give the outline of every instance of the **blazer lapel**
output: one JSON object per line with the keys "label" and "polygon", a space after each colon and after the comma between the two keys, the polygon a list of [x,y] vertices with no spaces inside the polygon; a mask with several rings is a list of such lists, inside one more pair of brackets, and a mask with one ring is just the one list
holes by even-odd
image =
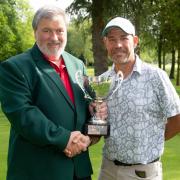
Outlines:
{"label": "blazer lapel", "polygon": [[81,91],[82,94],[83,92],[80,88],[77,82],[76,77],[76,73],[78,69],[79,71],[79,68],[75,65],[77,65],[74,61],[73,63],[73,59],[70,59],[68,55],[66,53],[62,53],[64,54],[62,55],[65,62],[66,67],[68,72],[71,85],[73,90],[75,102],[76,111],[80,110],[80,111],[82,110],[81,106],[82,102],[82,100],[83,99],[79,98],[79,94],[77,97],[77,94]]}
{"label": "blazer lapel", "polygon": [[59,77],[59,76],[56,72],[50,65],[43,57],[42,53],[39,50],[36,44],[33,48],[32,55],[33,55],[33,59],[35,60],[37,65],[41,71],[45,74],[51,79],[53,83],[55,83],[57,87],[61,92],[64,97],[68,102],[73,109],[74,109],[74,106],[69,97],[69,95],[68,95],[63,83]]}

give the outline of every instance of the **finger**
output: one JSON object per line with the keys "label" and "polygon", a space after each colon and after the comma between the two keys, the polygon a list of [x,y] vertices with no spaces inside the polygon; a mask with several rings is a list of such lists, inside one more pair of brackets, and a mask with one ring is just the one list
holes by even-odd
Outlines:
{"label": "finger", "polygon": [[91,115],[94,115],[96,106],[96,103],[92,102],[91,102],[89,106],[89,111]]}
{"label": "finger", "polygon": [[85,148],[81,150],[84,152],[87,151],[87,148]]}
{"label": "finger", "polygon": [[72,144],[70,149],[71,153],[71,156],[74,156],[81,153],[81,152],[84,147],[85,146],[83,146],[79,143],[75,143],[77,144]]}
{"label": "finger", "polygon": [[77,143],[81,140],[82,136],[82,134],[80,134],[76,135],[73,139],[72,142],[76,144]]}
{"label": "finger", "polygon": [[71,157],[72,156],[72,152],[70,150],[66,149],[65,148],[64,152],[66,156]]}
{"label": "finger", "polygon": [[107,107],[105,106],[100,106],[99,108],[100,112],[105,113],[107,113]]}

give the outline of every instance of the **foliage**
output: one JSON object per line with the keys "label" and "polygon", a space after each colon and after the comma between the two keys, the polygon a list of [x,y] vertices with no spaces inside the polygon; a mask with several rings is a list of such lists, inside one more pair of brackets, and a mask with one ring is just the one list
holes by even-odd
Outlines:
{"label": "foliage", "polygon": [[32,9],[29,7],[28,0],[1,0],[0,3],[0,32],[1,36],[0,37],[0,41],[2,42],[2,46],[0,48],[0,59],[3,60],[11,56],[19,53],[28,48],[32,43],[33,42],[32,29],[29,28],[32,26],[29,26],[32,18]]}
{"label": "foliage", "polygon": [[17,8],[18,16],[20,20],[17,25],[17,31],[19,32],[21,41],[21,52],[29,48],[33,45],[34,41],[34,36],[31,23],[32,25],[33,12],[34,14],[33,9],[31,9],[28,3],[27,4],[28,0],[16,0],[17,6]]}
{"label": "foliage", "polygon": [[91,36],[90,29],[90,22],[87,20],[83,21],[81,24],[77,24],[77,20],[76,19],[72,19],[70,25],[70,26],[68,29],[68,40],[66,48],[67,51],[82,59],[87,66],[91,65],[93,61],[92,50]]}
{"label": "foliage", "polygon": [[[136,31],[140,39],[140,42],[137,48],[137,52],[142,58],[144,60],[148,62],[154,63],[158,62],[160,68],[163,62],[163,69],[168,62],[172,63],[170,77],[173,78],[177,75],[177,80],[176,84],[180,84],[180,82],[179,71],[180,64],[176,70],[175,68],[176,64],[180,63],[180,40],[179,36],[180,24],[180,13],[179,9],[173,7],[179,7],[180,1],[176,0],[166,1],[168,0],[137,0],[133,1],[123,0],[104,0],[100,1],[94,0],[74,0],[70,7],[67,9],[73,16],[68,33],[68,42],[66,50],[78,57],[80,57],[85,63],[88,66],[93,64],[95,69],[95,74],[100,74],[105,71],[110,63],[108,60],[107,53],[104,48],[101,36],[101,32],[108,20],[115,16],[121,16],[130,19],[136,27]],[[3,60],[13,55],[20,53],[30,47],[34,42],[33,32],[31,28],[32,14],[33,12],[28,3],[28,0],[0,0],[0,40],[3,44],[0,48],[0,60]]]}
{"label": "foliage", "polygon": [[[103,66],[108,66],[108,64],[103,62],[106,61],[107,63],[107,55],[105,51],[101,47],[102,45],[100,37],[100,33],[108,20],[115,16],[120,16],[128,18],[132,21],[136,28],[136,33],[140,38],[140,42],[137,48],[137,53],[148,59],[149,62],[158,61],[161,68],[161,56],[163,56],[164,64],[166,63],[166,54],[170,54],[174,48],[176,52],[180,45],[179,33],[180,25],[179,17],[180,19],[180,13],[179,9],[173,7],[179,7],[180,1],[176,0],[169,1],[165,0],[159,0],[161,1],[153,0],[137,0],[133,1],[125,0],[104,0],[100,1],[92,0],[74,0],[68,10],[71,14],[75,14],[79,22],[82,23],[82,20],[87,19],[87,18],[92,21],[92,46],[94,59],[95,73],[100,72]],[[175,64],[173,64],[174,58],[176,56],[172,56],[172,71]]]}
{"label": "foliage", "polygon": [[[14,13],[15,12],[10,10],[13,10],[9,7],[12,6],[13,6],[15,2],[13,1],[7,1],[7,2],[4,0],[5,1],[0,1],[0,34],[1,34],[0,38],[0,42],[2,42],[2,46],[0,48],[0,55],[1,59],[3,59],[7,57],[5,56],[9,56],[14,53],[15,53],[15,48],[14,48],[16,37],[14,33],[12,28],[11,27],[12,22],[9,21],[9,19],[11,19],[15,16]],[[13,43],[13,47],[12,45]],[[12,15],[12,18],[11,17]]]}

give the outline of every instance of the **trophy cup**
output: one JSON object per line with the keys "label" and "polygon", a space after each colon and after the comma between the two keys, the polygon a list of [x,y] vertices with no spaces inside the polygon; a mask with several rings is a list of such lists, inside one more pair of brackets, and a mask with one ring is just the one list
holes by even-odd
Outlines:
{"label": "trophy cup", "polygon": [[[116,74],[117,75],[112,75],[111,71],[108,71],[99,76],[91,76],[93,77],[82,76],[80,72],[76,72],[76,79],[79,85],[85,94],[85,97],[90,99],[94,101],[96,104],[96,111],[98,111],[98,106],[109,97],[111,97],[117,90],[120,86],[123,79],[123,75],[121,71]],[[110,130],[110,126],[108,122],[104,119],[101,119],[101,117],[97,117],[94,112],[94,114],[91,118],[91,119],[85,126],[85,130],[87,135],[96,136],[109,136]]]}

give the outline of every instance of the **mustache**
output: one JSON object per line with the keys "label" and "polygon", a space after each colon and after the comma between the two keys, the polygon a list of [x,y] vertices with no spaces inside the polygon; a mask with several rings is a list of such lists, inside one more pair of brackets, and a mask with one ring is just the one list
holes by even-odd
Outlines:
{"label": "mustache", "polygon": [[63,44],[59,41],[51,41],[47,43],[50,45],[59,45]]}
{"label": "mustache", "polygon": [[113,50],[113,53],[126,53],[126,51],[121,48],[117,48]]}

